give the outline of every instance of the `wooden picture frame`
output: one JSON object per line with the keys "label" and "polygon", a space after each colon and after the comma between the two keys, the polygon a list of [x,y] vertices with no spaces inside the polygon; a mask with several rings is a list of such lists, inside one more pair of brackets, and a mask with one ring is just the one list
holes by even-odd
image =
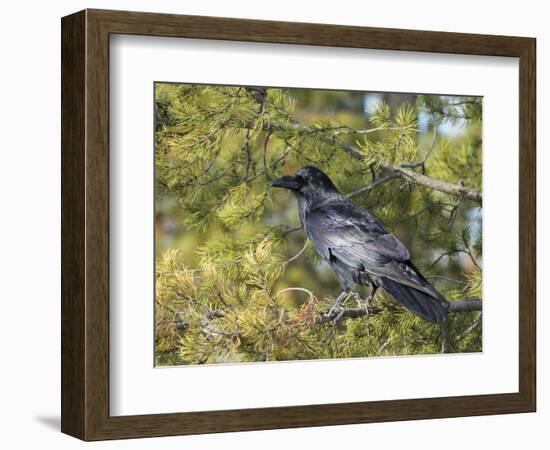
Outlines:
{"label": "wooden picture frame", "polygon": [[[130,438],[345,424],[525,412],[536,411],[536,264],[535,57],[536,40],[531,38],[280,22],[98,10],[86,10],[62,18],[62,407],[61,428],[64,433],[86,440]],[[109,35],[118,33],[139,35],[391,50],[513,57],[519,58],[520,91],[519,112],[520,121],[519,150],[520,167],[519,236],[520,247],[519,268],[519,391],[515,393],[298,406],[235,410],[127,416],[109,416]]]}

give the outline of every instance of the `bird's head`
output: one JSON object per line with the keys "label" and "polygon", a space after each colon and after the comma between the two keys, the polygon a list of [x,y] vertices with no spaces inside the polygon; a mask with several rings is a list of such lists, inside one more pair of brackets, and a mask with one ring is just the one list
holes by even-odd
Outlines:
{"label": "bird's head", "polygon": [[285,176],[276,179],[272,182],[272,186],[288,189],[300,196],[313,197],[323,197],[332,194],[338,194],[338,190],[328,176],[318,168],[310,166],[306,166],[297,171],[295,175]]}

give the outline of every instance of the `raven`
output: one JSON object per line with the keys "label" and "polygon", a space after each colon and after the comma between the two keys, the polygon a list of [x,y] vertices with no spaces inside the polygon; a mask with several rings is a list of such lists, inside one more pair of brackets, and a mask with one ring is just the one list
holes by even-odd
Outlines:
{"label": "raven", "polygon": [[367,210],[358,206],[341,194],[327,175],[316,167],[308,166],[301,169],[293,176],[284,176],[272,181],[273,186],[291,190],[297,198],[301,223],[308,237],[321,257],[329,263],[340,280],[342,291],[331,308],[331,312],[356,284],[372,287],[370,298],[374,298],[377,289],[381,287],[394,297],[396,301],[423,319],[434,322],[445,322],[450,304],[428,281],[411,262],[409,251],[395,236],[385,230],[380,220]]}

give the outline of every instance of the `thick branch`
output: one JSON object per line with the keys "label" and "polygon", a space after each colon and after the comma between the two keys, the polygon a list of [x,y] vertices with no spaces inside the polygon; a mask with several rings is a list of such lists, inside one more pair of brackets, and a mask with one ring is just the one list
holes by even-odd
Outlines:
{"label": "thick branch", "polygon": [[221,318],[226,316],[226,314],[224,311],[218,310],[211,310],[213,311],[209,311],[206,316],[210,320],[216,319],[217,318]]}
{"label": "thick branch", "polygon": [[[453,196],[470,199],[482,204],[482,194],[476,190],[459,184],[455,184],[429,177],[420,173],[407,169],[404,167],[384,162],[380,163],[381,168],[393,174],[401,177],[416,184],[424,186]],[[341,140],[337,140],[337,143],[351,156],[357,159],[364,159],[364,154],[355,146]]]}
{"label": "thick branch", "polygon": [[[330,313],[323,311],[319,313],[315,320],[315,324],[322,324],[348,318],[355,319],[379,313],[382,309],[372,306],[368,306],[368,308],[338,308]],[[482,303],[481,299],[473,298],[450,302],[449,313],[458,313],[474,311],[482,311]],[[207,320],[214,320],[218,318],[222,318],[226,316],[225,312],[221,310],[213,310],[206,313]],[[177,330],[182,330],[187,328],[188,324],[183,321],[173,320]],[[308,291],[310,295],[312,294]]]}
{"label": "thick branch", "polygon": [[[364,308],[346,308],[342,309],[336,309],[330,314],[321,312],[316,320],[318,324],[329,322],[340,316],[340,318],[349,318],[354,319],[367,315],[367,310]],[[482,311],[482,303],[481,299],[475,298],[468,298],[468,299],[453,301],[450,302],[449,313],[454,313],[476,311]],[[207,319],[212,320],[218,318],[225,317],[225,312],[221,310],[214,310],[207,313]],[[379,313],[381,311],[378,307],[368,306],[368,315]]]}
{"label": "thick branch", "polygon": [[449,311],[453,313],[459,312],[480,311],[482,310],[482,303],[481,299],[471,298],[473,299],[468,299],[457,301],[450,302],[450,306]]}
{"label": "thick branch", "polygon": [[397,166],[385,163],[381,163],[381,167],[391,173],[396,174],[416,184],[420,185],[457,197],[466,198],[482,204],[482,194],[477,190],[458,184],[454,184],[429,177],[420,173]]}
{"label": "thick branch", "polygon": [[[354,319],[378,313],[382,310],[378,308],[374,307],[368,307],[368,312],[363,308],[344,308],[336,309],[329,314],[322,311],[316,319],[316,324],[321,324],[346,318]],[[467,299],[456,301],[451,301],[450,304],[449,313],[454,313],[476,311],[482,311],[482,303],[481,299],[471,299]]]}
{"label": "thick branch", "polygon": [[365,308],[343,308],[333,310],[330,314],[322,312],[318,315],[315,321],[316,324],[321,324],[333,321],[337,319],[351,318],[352,319],[358,318],[369,315],[379,313],[380,309],[368,306],[368,314]]}

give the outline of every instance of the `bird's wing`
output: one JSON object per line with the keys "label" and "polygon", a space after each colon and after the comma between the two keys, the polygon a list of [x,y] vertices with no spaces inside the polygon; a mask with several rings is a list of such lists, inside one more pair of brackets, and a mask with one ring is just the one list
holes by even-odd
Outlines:
{"label": "bird's wing", "polygon": [[307,214],[305,226],[308,236],[319,253],[328,260],[334,258],[356,270],[363,270],[380,277],[387,277],[397,282],[425,292],[433,297],[438,294],[415,269],[410,262],[410,254],[404,245],[394,236],[386,231],[378,219],[373,216],[367,211],[348,201],[344,200],[330,203],[313,210]]}
{"label": "bird's wing", "polygon": [[411,258],[405,246],[396,238],[385,230],[379,220],[363,209],[350,202],[339,201],[327,204],[311,211],[306,216],[306,230],[312,242],[319,252],[328,260],[332,254],[350,267],[359,268],[367,265],[375,267],[393,260],[405,262]]}

